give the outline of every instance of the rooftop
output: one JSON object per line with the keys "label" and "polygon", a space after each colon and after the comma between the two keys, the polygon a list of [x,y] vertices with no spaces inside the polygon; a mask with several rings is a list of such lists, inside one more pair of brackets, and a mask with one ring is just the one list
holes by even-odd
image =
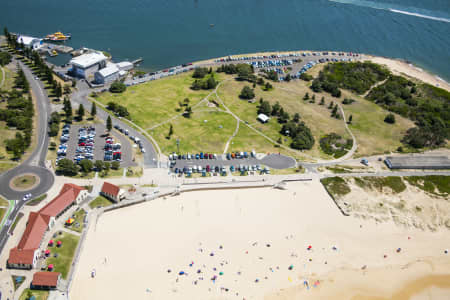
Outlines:
{"label": "rooftop", "polygon": [[264,114],[260,114],[256,117],[263,122],[267,122],[270,118],[266,115]]}
{"label": "rooftop", "polygon": [[38,213],[55,217],[57,215],[68,206],[75,201],[78,195],[83,188],[74,184],[64,184],[58,196],[42,208]]}
{"label": "rooftop", "polygon": [[114,74],[118,72],[119,72],[119,70],[115,64],[111,64],[107,66],[108,67],[102,69],[98,71],[102,77],[106,77]]}
{"label": "rooftop", "polygon": [[117,196],[118,195],[120,191],[120,187],[110,183],[106,182],[104,182],[101,192],[111,195]]}
{"label": "rooftop", "polygon": [[61,273],[57,272],[36,272],[33,276],[33,278],[32,285],[37,286],[45,286],[52,287],[57,286],[58,280]]}
{"label": "rooftop", "polygon": [[83,54],[81,55],[72,59],[71,60],[70,62],[71,64],[81,68],[87,68],[98,63],[107,59],[107,58],[103,53],[99,52],[91,52],[93,53]]}
{"label": "rooftop", "polygon": [[30,46],[33,41],[39,42],[41,39],[34,37],[22,35],[21,35],[19,36],[18,36],[17,40],[20,44],[21,41],[24,45],[29,46]]}

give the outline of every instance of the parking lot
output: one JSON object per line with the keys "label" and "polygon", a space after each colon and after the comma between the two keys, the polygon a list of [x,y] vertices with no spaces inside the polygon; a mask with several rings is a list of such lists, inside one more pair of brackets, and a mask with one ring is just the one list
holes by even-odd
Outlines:
{"label": "parking lot", "polygon": [[199,156],[198,160],[195,155],[189,159],[185,154],[185,159],[177,157],[177,160],[171,159],[171,168],[174,173],[177,168],[179,172],[185,168],[194,170],[197,169],[197,173],[200,165],[201,170],[206,170],[209,165],[209,170],[217,172],[217,166],[220,173],[224,166],[227,172],[241,170],[239,169],[251,170],[255,167],[257,168],[255,171],[262,171],[266,165],[267,168],[280,169],[290,168],[295,166],[295,161],[293,158],[282,155],[274,154],[267,155],[260,159],[252,156],[249,151],[247,157],[237,158],[232,158],[228,159],[226,155],[217,155],[217,158],[205,158],[201,159]]}
{"label": "parking lot", "polygon": [[[71,125],[69,131],[69,139],[65,144],[67,145],[65,158],[72,160],[75,160],[77,156],[86,158],[91,160],[94,162],[97,160],[104,160],[105,156],[105,151],[106,137],[108,136],[105,125],[101,124],[96,124],[94,125]],[[132,154],[133,152],[131,147],[130,141],[124,137],[118,134],[109,134],[113,139],[116,144],[120,144],[120,148],[119,150],[122,154],[120,163],[121,167],[128,167],[138,165],[133,161]],[[94,133],[95,128],[95,135],[92,139],[80,146],[79,133],[80,128],[85,128],[87,133]],[[88,151],[84,148],[92,148],[92,150]]]}

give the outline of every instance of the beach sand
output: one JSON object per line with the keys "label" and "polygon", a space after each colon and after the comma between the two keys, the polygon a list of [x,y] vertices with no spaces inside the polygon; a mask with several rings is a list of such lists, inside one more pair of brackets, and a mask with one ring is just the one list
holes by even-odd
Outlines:
{"label": "beach sand", "polygon": [[371,61],[378,64],[385,65],[396,75],[406,75],[420,80],[424,82],[432,85],[437,86],[450,92],[450,84],[436,76],[421,69],[413,65],[403,61],[399,60],[373,56],[367,56],[369,59]]}
{"label": "beach sand", "polygon": [[[96,224],[91,224],[76,271],[70,294],[70,299],[272,299],[324,299],[385,300],[407,288],[417,298],[434,293],[433,299],[447,299],[450,292],[448,277],[429,277],[450,275],[450,255],[443,252],[450,247],[450,236],[447,230],[429,232],[396,226],[393,222],[380,223],[343,216],[318,181],[289,183],[286,191],[267,188],[193,192],[170,198],[157,200],[103,214]],[[413,290],[407,285],[415,281],[430,282],[421,289]],[[94,268],[97,273],[94,279],[90,275]],[[448,285],[439,285],[443,279]],[[400,253],[395,252],[400,247]]]}

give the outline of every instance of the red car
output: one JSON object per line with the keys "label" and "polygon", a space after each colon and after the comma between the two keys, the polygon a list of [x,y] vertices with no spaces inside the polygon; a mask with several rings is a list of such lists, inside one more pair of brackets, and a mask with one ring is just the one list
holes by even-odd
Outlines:
{"label": "red car", "polygon": [[210,172],[210,166],[208,164],[206,167],[206,171],[209,172]]}
{"label": "red car", "polygon": [[208,153],[205,153],[204,155],[204,159],[208,159],[209,155],[208,157]]}
{"label": "red car", "polygon": [[209,154],[209,159],[213,159],[213,154]]}
{"label": "red car", "polygon": [[81,146],[83,146],[87,145],[83,142],[82,142],[77,145]]}

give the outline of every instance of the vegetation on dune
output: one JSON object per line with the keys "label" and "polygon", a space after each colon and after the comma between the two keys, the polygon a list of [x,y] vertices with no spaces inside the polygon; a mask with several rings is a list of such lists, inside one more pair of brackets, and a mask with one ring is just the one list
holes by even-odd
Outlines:
{"label": "vegetation on dune", "polygon": [[403,140],[404,143],[409,145],[414,148],[433,147],[442,146],[450,136],[450,93],[442,89],[426,84],[422,84],[418,85],[403,77],[391,75],[386,82],[372,89],[366,98],[374,102],[388,110],[399,114],[414,121],[417,127],[409,129]]}
{"label": "vegetation on dune", "polygon": [[378,190],[380,192],[382,192],[384,187],[388,187],[395,193],[399,193],[403,192],[406,188],[406,186],[401,177],[389,176],[387,177],[370,177],[354,178],[356,184],[362,188],[366,188]]}
{"label": "vegetation on dune", "polygon": [[417,176],[405,177],[409,184],[413,185],[427,192],[434,194],[448,197],[450,194],[450,176],[442,176],[432,175],[430,176]]}
{"label": "vegetation on dune", "polygon": [[325,188],[333,197],[338,196],[343,196],[351,192],[351,190],[347,183],[343,178],[339,177],[327,177],[329,178],[324,178],[320,180],[322,184],[323,184]]}
{"label": "vegetation on dune", "polygon": [[313,82],[311,87],[315,92],[319,92],[323,90],[331,94],[335,97],[340,97],[341,93],[339,89],[341,88],[353,91],[358,94],[362,94],[370,89],[372,85],[387,78],[390,73],[387,69],[377,64],[369,62],[339,62],[337,63],[330,63],[326,65],[319,75]]}

